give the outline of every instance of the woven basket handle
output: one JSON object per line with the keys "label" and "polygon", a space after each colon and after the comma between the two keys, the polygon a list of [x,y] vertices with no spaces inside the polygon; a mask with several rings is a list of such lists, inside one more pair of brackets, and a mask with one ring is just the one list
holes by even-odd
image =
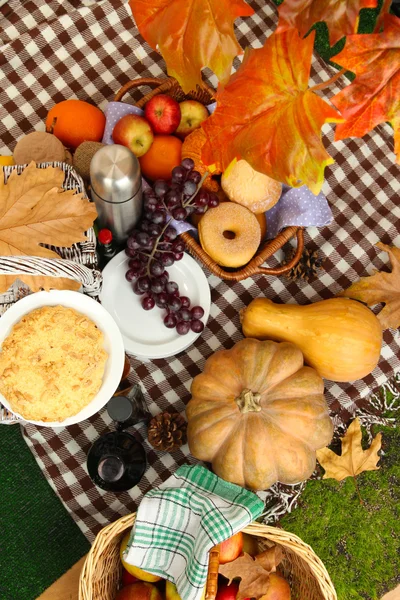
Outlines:
{"label": "woven basket handle", "polygon": [[216,595],[217,591],[218,580],[219,562],[220,546],[216,545],[210,550],[209,557],[209,563],[207,579],[205,596],[205,600],[215,600]]}
{"label": "woven basket handle", "polygon": [[[117,92],[113,101],[117,102],[121,101],[126,94],[127,93],[132,90],[139,88],[143,86],[147,86],[154,89],[155,94],[166,92],[177,84],[176,80],[170,78],[166,78],[162,80],[155,78],[139,78],[128,82]],[[148,95],[145,96],[146,100],[150,99]],[[137,105],[141,104],[140,100]]]}
{"label": "woven basket handle", "polygon": [[[215,263],[211,257],[207,254],[192,235],[188,232],[181,233],[181,236],[184,241],[189,252],[195,256],[208,269],[215,275],[222,279],[230,281],[241,281],[256,274],[275,275],[281,275],[288,272],[299,261],[304,249],[304,233],[303,229],[295,226],[291,226],[281,231],[274,240],[268,241],[258,255],[252,259],[250,263],[246,266],[237,271],[227,271]],[[280,249],[294,236],[297,240],[297,247],[295,255],[289,263],[276,268],[263,267],[262,264]]]}

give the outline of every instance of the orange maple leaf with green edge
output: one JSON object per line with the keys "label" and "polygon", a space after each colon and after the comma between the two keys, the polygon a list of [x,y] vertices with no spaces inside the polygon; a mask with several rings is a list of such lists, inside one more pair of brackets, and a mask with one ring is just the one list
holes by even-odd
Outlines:
{"label": "orange maple leaf with green edge", "polygon": [[233,25],[236,18],[251,15],[255,12],[244,0],[128,0],[137,26],[144,39],[155,49],[159,49],[167,65],[168,74],[176,78],[186,93],[194,89],[202,83],[201,69],[206,66],[212,70],[221,82],[226,82],[230,76],[233,58],[243,52],[235,37]]}
{"label": "orange maple leaf with green edge", "polygon": [[379,124],[385,122],[390,122],[394,130],[395,154],[400,165],[400,19],[390,14],[385,14],[383,19],[384,29],[382,33],[352,35],[347,38],[345,48],[333,58],[335,62],[356,74],[355,80],[332,98],[332,102],[341,112],[346,121],[338,125],[335,134],[335,140],[341,140],[348,137],[362,137]]}
{"label": "orange maple leaf with green edge", "polygon": [[267,40],[263,48],[247,50],[242,65],[225,86],[218,89],[216,110],[202,125],[208,141],[203,147],[202,156],[204,164],[215,166],[223,172],[234,158],[246,160],[256,170],[293,187],[298,187],[305,184],[316,194],[320,191],[324,178],[324,168],[334,161],[324,148],[321,138],[321,127],[327,122],[338,122],[342,120],[336,109],[314,93],[308,86],[315,33],[311,33],[306,39],[301,39],[295,29],[279,34],[273,33]]}
{"label": "orange maple leaf with green edge", "polygon": [[289,29],[294,28],[298,30],[303,38],[315,23],[323,21],[326,23],[329,31],[329,41],[332,46],[343,37],[357,32],[359,19],[360,10],[364,8],[376,8],[378,5],[378,0],[286,0],[278,7],[279,19],[277,33],[281,33]]}

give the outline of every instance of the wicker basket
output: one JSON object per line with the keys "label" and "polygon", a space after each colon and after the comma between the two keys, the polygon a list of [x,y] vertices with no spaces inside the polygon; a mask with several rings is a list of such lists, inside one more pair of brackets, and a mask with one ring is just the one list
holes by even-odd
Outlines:
{"label": "wicker basket", "polygon": [[[281,529],[257,523],[253,523],[244,529],[244,532],[257,538],[261,547],[271,542],[281,546],[284,556],[281,566],[284,574],[291,586],[292,600],[337,600],[337,596],[330,578],[321,560],[316,556],[311,547],[304,543],[296,536]],[[121,580],[122,570],[119,554],[119,548],[122,537],[133,526],[135,519],[135,513],[121,518],[103,529],[97,536],[87,556],[81,573],[79,585],[79,600],[114,600]],[[215,597],[215,584],[219,564],[214,562],[214,566],[209,569],[206,599],[211,600]]]}
{"label": "wicker basket", "polygon": [[[201,247],[195,239],[187,231],[181,235],[190,253],[214,274],[222,279],[234,281],[240,281],[256,274],[281,275],[289,271],[299,262],[304,248],[304,236],[302,227],[291,226],[286,228],[277,235],[275,239],[266,241],[260,248],[257,253],[247,265],[237,270],[228,271],[219,266]],[[131,81],[124,85],[116,95],[114,101],[121,101],[127,92],[131,92],[135,95],[140,94],[140,99],[136,101],[136,107],[141,108],[153,97],[161,93],[168,94],[178,101],[186,99],[193,99],[207,105],[215,101],[214,91],[204,83],[195,91],[185,94],[176,80],[172,78],[161,79],[151,78],[143,78]],[[262,264],[285,245],[293,237],[297,237],[297,247],[296,252],[291,261],[284,265],[274,268],[263,267]],[[146,86],[152,88],[145,96],[140,89]]]}

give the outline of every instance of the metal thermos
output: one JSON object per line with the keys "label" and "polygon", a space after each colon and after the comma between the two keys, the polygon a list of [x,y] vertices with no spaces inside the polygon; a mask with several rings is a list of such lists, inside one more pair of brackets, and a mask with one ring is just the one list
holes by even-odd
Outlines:
{"label": "metal thermos", "polygon": [[135,227],[141,215],[142,209],[142,189],[140,165],[135,155],[126,147],[114,144],[105,146],[96,152],[91,161],[90,168],[91,196],[96,205],[98,216],[98,223],[99,229],[110,229],[117,244],[123,244],[127,239],[131,230]]}

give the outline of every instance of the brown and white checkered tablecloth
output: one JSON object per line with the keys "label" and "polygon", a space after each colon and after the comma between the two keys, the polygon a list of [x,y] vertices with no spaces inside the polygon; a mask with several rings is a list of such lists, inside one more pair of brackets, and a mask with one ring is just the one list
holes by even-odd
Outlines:
{"label": "brown and white checkered tablecloth", "polygon": [[[305,242],[309,249],[318,248],[325,259],[325,271],[313,283],[291,282],[284,278],[258,276],[240,283],[230,284],[209,275],[212,298],[211,317],[203,335],[186,351],[173,358],[142,363],[132,358],[133,380],[141,382],[153,415],[171,405],[182,413],[188,400],[191,380],[203,367],[206,358],[220,347],[229,348],[242,337],[239,321],[239,310],[257,296],[264,295],[276,301],[304,304],[332,297],[359,277],[388,265],[387,257],[373,246],[378,240],[400,247],[400,167],[394,163],[392,128],[383,125],[365,138],[333,143],[333,127],[328,125],[323,128],[325,146],[337,162],[326,170],[326,181],[323,188],[334,213],[334,223],[320,230],[309,228]],[[145,76],[163,76],[165,66],[160,56],[143,41],[135,26],[126,0],[79,1],[75,0],[11,0],[0,8],[0,153],[13,149],[16,141],[32,129],[41,129],[48,110],[55,102],[70,98],[88,99],[103,108],[121,86],[129,80]],[[45,429],[27,425],[24,431],[27,442],[44,474],[86,536],[90,539],[107,523],[134,510],[146,490],[164,481],[177,466],[190,460],[187,446],[171,454],[154,452],[147,443],[145,427],[138,427],[135,436],[144,442],[148,460],[148,468],[139,486],[128,492],[116,495],[99,490],[90,482],[85,465],[86,454],[92,442],[110,426],[108,418],[104,411],[87,421],[64,429]],[[357,406],[365,409],[368,395],[388,380],[399,368],[399,331],[385,331],[381,361],[373,374],[354,384],[326,383],[328,399],[337,424],[347,420]],[[254,17],[236,21],[236,34],[242,46],[260,46],[275,28],[277,11],[270,0],[249,0],[256,13]],[[291,490],[284,486],[276,486],[266,495],[273,514],[289,508],[301,486]],[[311,80],[313,85],[327,80],[333,72],[315,57]]]}

